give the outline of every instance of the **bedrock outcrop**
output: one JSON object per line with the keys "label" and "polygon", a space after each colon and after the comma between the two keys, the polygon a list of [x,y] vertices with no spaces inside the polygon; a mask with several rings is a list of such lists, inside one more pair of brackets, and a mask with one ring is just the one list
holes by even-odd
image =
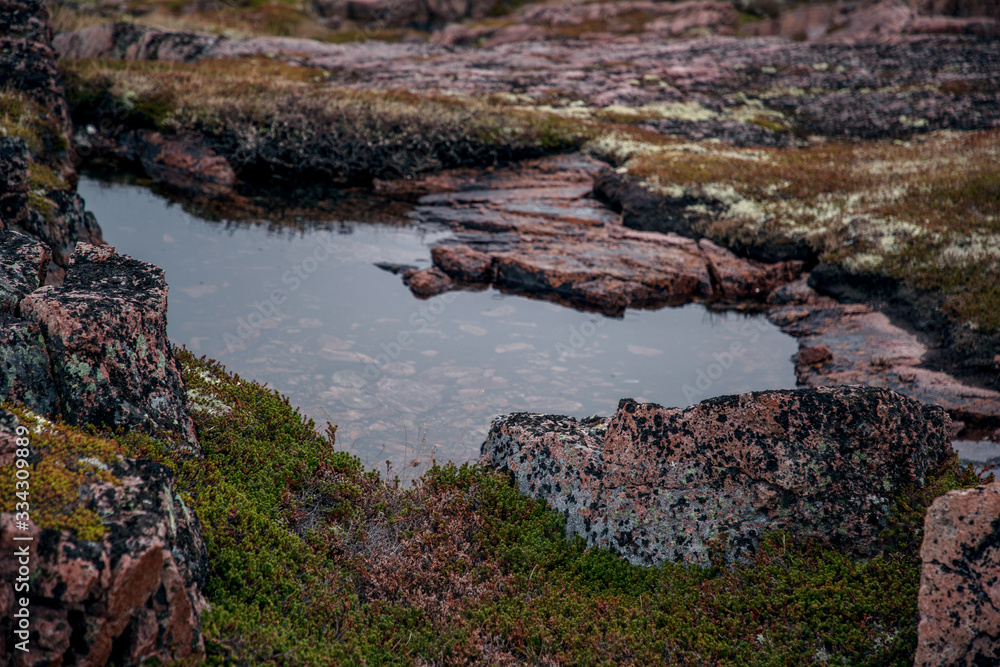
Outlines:
{"label": "bedrock outcrop", "polygon": [[[77,489],[82,508],[101,517],[105,534],[96,540],[83,540],[71,530],[41,529],[31,521],[26,530],[18,529],[12,513],[0,513],[0,653],[4,664],[33,665],[72,664],[99,667],[108,664],[135,665],[154,658],[166,663],[205,655],[199,615],[208,606],[202,593],[207,577],[207,557],[196,515],[177,494],[171,469],[151,461],[122,458],[106,461],[84,459],[70,462],[67,478],[86,470],[100,469]],[[13,588],[21,566],[15,550],[29,548],[30,608],[29,654],[15,651],[14,612],[21,608],[17,601],[26,594]],[[12,466],[16,454],[17,418],[0,408],[0,466]],[[45,467],[50,451],[32,450],[34,509],[45,496],[39,490],[54,481],[40,476]],[[39,434],[29,431],[35,441]]]}
{"label": "bedrock outcrop", "polygon": [[567,536],[582,535],[589,544],[607,546],[634,563],[653,565],[665,561],[708,565],[714,551],[726,562],[744,561],[754,552],[764,531],[780,530],[864,557],[880,552],[879,532],[887,525],[892,501],[905,485],[923,485],[927,472],[949,453],[949,417],[941,408],[920,403],[883,388],[837,387],[816,389],[759,392],[711,399],[683,410],[624,399],[612,418],[580,421],[565,417],[518,413],[496,419],[482,447],[480,462],[510,474],[521,492],[542,499],[565,515]]}
{"label": "bedrock outcrop", "polygon": [[83,201],[75,192],[77,158],[73,141],[73,128],[63,82],[51,45],[52,29],[48,10],[42,0],[0,0],[0,90],[4,99],[5,114],[0,119],[0,214],[0,228],[25,232],[50,246],[53,265],[48,273],[50,280],[58,282],[77,242],[102,243],[101,231],[93,215],[85,210]]}
{"label": "bedrock outcrop", "polygon": [[942,667],[956,665],[983,665],[1000,663],[1000,581],[997,574],[1000,569],[1000,482],[951,492],[934,501],[927,513],[921,550],[922,567],[918,601],[920,616],[915,667]]}
{"label": "bedrock outcrop", "polygon": [[196,453],[198,448],[192,421],[188,413],[182,378],[166,334],[167,286],[161,269],[116,253],[112,247],[80,244],[71,259],[64,284],[41,286],[48,262],[48,247],[16,232],[0,231],[0,294],[13,294],[2,316],[5,323],[0,341],[0,400],[14,400],[48,416],[61,415],[69,424],[94,424],[174,434],[183,449]]}
{"label": "bedrock outcrop", "polygon": [[[580,23],[577,36],[546,39],[529,25],[511,25],[522,36],[479,48],[443,44],[370,42],[345,45],[302,39],[264,37],[240,40],[201,34],[173,32],[129,24],[97,26],[58,36],[54,42],[60,56],[194,62],[210,58],[271,57],[326,71],[326,81],[340,88],[473,96],[501,95],[506,103],[548,108],[576,118],[601,118],[603,113],[636,120],[653,131],[697,139],[716,137],[742,145],[788,145],[815,135],[867,138],[900,137],[942,129],[990,129],[1000,124],[997,92],[1000,88],[1000,41],[993,37],[948,34],[916,35],[885,43],[836,41],[836,32],[828,42],[794,42],[774,37],[746,38],[722,37],[676,40],[660,35],[616,35],[600,28],[586,35],[587,22]],[[556,11],[548,5],[534,5],[524,11]],[[580,11],[594,11],[591,4],[579,4]],[[617,3],[598,3],[612,12]],[[675,3],[653,3],[670,9]]]}
{"label": "bedrock outcrop", "polygon": [[[421,222],[448,225],[456,234],[432,249],[433,268],[405,273],[403,278],[417,295],[423,297],[464,286],[486,286],[558,300],[610,314],[620,314],[624,309],[679,304],[697,300],[762,300],[774,289],[799,275],[802,263],[794,261],[769,264],[743,259],[705,239],[694,240],[673,234],[660,234],[623,228],[621,217],[592,198],[593,176],[604,164],[584,156],[574,155],[536,160],[483,173],[459,170],[430,177],[428,187],[446,191],[422,196],[411,216]],[[405,183],[411,191],[419,189],[419,180]],[[392,184],[381,184],[382,190],[392,190]]]}

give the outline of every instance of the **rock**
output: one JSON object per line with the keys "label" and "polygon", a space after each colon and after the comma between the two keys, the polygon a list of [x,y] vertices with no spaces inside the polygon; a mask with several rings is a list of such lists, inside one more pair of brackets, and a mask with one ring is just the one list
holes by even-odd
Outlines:
{"label": "rock", "polygon": [[76,193],[69,188],[45,190],[46,210],[31,209],[26,223],[20,227],[20,230],[41,240],[52,250],[52,262],[59,267],[66,267],[78,243],[82,242],[94,245],[100,245],[104,243],[101,229],[94,215],[85,209],[85,201]]}
{"label": "rock", "polygon": [[163,31],[152,27],[129,23],[115,23],[88,27],[73,33],[60,33],[53,41],[53,47],[61,58],[112,58],[128,60],[155,60],[177,62],[192,62],[226,39],[218,36],[195,33]]}
{"label": "rock", "polygon": [[956,17],[988,17],[1000,20],[1000,5],[992,0],[912,0],[917,10],[924,15],[933,16],[938,15]]}
{"label": "rock", "polygon": [[955,665],[1000,664],[1000,579],[996,576],[1000,568],[1000,482],[987,485],[950,492],[934,501],[928,511],[924,525],[924,537],[920,553],[922,562],[918,604],[920,616],[915,667],[941,667]]}
{"label": "rock", "polygon": [[817,345],[819,346],[805,348],[800,351],[797,356],[797,363],[805,366],[822,364],[832,360],[833,356],[829,349],[824,345]]}
{"label": "rock", "polygon": [[7,313],[0,312],[0,400],[23,404],[39,414],[55,415],[60,412],[59,399],[51,373],[51,362],[40,329],[36,324],[18,319]]}
{"label": "rock", "polygon": [[20,229],[26,224],[29,214],[29,171],[30,153],[27,145],[23,139],[15,137],[0,137],[0,164],[3,168],[3,177],[0,181],[0,229]]}
{"label": "rock", "polygon": [[63,84],[50,43],[52,32],[48,9],[42,0],[0,0],[0,88],[19,92],[38,105],[42,122],[51,126],[65,145],[61,148],[54,145],[47,147],[46,161],[50,163],[70,181],[75,183],[75,177],[72,124]]}
{"label": "rock", "polygon": [[835,301],[831,298],[822,296],[808,285],[808,275],[804,275],[795,281],[786,284],[773,291],[766,299],[769,304],[781,306],[790,305],[834,305]]}
{"label": "rock", "polygon": [[21,301],[21,318],[38,325],[46,342],[64,418],[70,424],[94,423],[172,433],[181,437],[180,448],[195,454],[198,450],[193,424],[187,411],[183,382],[166,334],[167,286],[161,269],[116,253],[112,247],[80,244],[72,257],[63,286],[43,286]]}
{"label": "rock", "polygon": [[[916,336],[893,324],[886,315],[861,304],[836,304],[827,299],[812,304],[783,306],[770,312],[768,318],[785,332],[798,338],[800,352],[796,359],[796,376],[798,384],[812,387],[861,384],[892,389],[903,395],[930,404],[941,405],[955,419],[979,428],[994,428],[1000,421],[1000,392],[965,385],[946,373],[923,368],[929,350]],[[815,351],[826,349],[830,356]],[[820,357],[826,358],[821,362],[813,361]]]}
{"label": "rock", "polygon": [[947,414],[937,406],[926,406],[888,390],[859,387],[760,392],[711,399],[683,410],[623,400],[611,420],[578,421],[564,417],[518,413],[496,419],[482,448],[480,462],[510,474],[521,492],[545,500],[566,517],[566,536],[582,535],[590,545],[608,546],[635,564],[655,565],[664,561],[708,565],[714,547],[725,562],[747,561],[767,530],[785,530],[797,538],[810,538],[861,557],[881,552],[880,532],[886,527],[894,497],[907,485],[923,485],[926,472],[949,453]]}
{"label": "rock", "polygon": [[119,137],[119,153],[127,159],[140,164],[149,177],[183,193],[204,195],[216,197],[230,193],[236,181],[236,176],[228,161],[193,137],[170,137],[158,132],[139,130],[125,133]]}
{"label": "rock", "polygon": [[[186,506],[175,491],[172,470],[151,461],[121,459],[104,465],[103,481],[81,485],[79,495],[86,508],[101,517],[105,536],[95,541],[82,540],[72,531],[41,528],[30,522],[28,531],[16,531],[19,537],[31,537],[32,541],[15,541],[14,514],[0,514],[0,652],[12,656],[13,620],[18,594],[13,587],[19,566],[14,549],[27,545],[30,550],[31,602],[31,651],[25,664],[71,664],[101,666],[113,659],[116,664],[135,664],[152,659],[168,663],[205,656],[199,614],[208,607],[202,593],[207,577],[207,557],[196,515]],[[16,418],[0,409],[0,462],[10,466],[14,458]],[[33,465],[41,465],[49,454],[35,450]]]}
{"label": "rock", "polygon": [[[447,192],[423,196],[412,216],[420,220],[448,225],[457,235],[431,250],[436,272],[420,273],[420,280],[407,282],[420,297],[467,284],[492,285],[506,290],[565,300],[569,304],[617,315],[630,307],[651,307],[697,300],[763,300],[775,287],[796,277],[801,270],[800,262],[764,264],[743,259],[705,239],[696,241],[673,234],[650,233],[621,228],[619,217],[588,196],[594,187],[591,175],[602,167],[596,161],[580,156],[565,156],[553,159],[541,159],[493,170],[487,178],[470,182],[470,177],[457,169]],[[434,182],[447,180],[440,173]]]}
{"label": "rock", "polygon": [[463,246],[438,246],[431,249],[431,253],[434,264],[449,276],[457,280],[472,283],[491,283],[494,277],[492,257],[488,254]]}
{"label": "rock", "polygon": [[453,289],[455,285],[448,275],[436,268],[430,268],[421,270],[410,270],[403,273],[404,282],[418,298],[426,299]]}
{"label": "rock", "polygon": [[0,265],[0,312],[16,314],[23,298],[41,286],[44,282],[47,268],[51,259],[51,252],[48,246],[20,233],[11,231],[0,231],[0,258],[4,259]]}

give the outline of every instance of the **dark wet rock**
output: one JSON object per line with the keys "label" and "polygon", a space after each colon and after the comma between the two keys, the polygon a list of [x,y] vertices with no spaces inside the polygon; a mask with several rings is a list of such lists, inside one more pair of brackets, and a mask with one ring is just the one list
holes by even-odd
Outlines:
{"label": "dark wet rock", "polygon": [[0,229],[14,229],[24,226],[29,214],[29,171],[30,153],[27,145],[23,139],[14,137],[0,137],[0,165],[3,175],[0,181]]}
{"label": "dark wet rock", "polygon": [[[152,461],[121,459],[101,464],[105,481],[83,484],[78,490],[85,507],[100,516],[106,532],[96,541],[81,540],[73,531],[41,530],[33,523],[16,535],[32,537],[32,541],[15,541],[14,516],[7,513],[0,515],[0,630],[0,654],[12,655],[13,617],[18,596],[13,587],[19,566],[15,550],[26,545],[30,548],[31,606],[30,662],[24,664],[53,664],[106,665],[113,657],[116,664],[136,664],[153,658],[166,663],[205,656],[199,614],[208,607],[202,593],[207,577],[207,558],[196,514],[185,505],[175,490],[172,470]],[[0,409],[0,462],[9,466],[14,459],[16,417]],[[46,453],[34,452],[38,464],[44,461]],[[88,460],[74,465],[94,465]]]}
{"label": "dark wet rock", "polygon": [[956,665],[1000,664],[1000,581],[997,576],[1000,566],[1000,482],[969,489],[952,491],[934,501],[926,514],[921,552],[922,566],[918,602],[920,616],[915,667],[942,667]]}
{"label": "dark wet rock", "polygon": [[[797,337],[800,350],[795,369],[798,384],[814,387],[856,384],[889,388],[909,397],[945,408],[953,418],[973,426],[994,428],[1000,421],[1000,392],[963,384],[947,373],[926,368],[928,348],[913,334],[897,326],[884,314],[862,304],[838,304],[825,299],[811,303],[787,305],[773,310],[768,318],[785,332]],[[821,362],[811,361],[817,348],[825,348],[831,355]]]}
{"label": "dark wet rock", "polygon": [[[29,116],[17,121],[30,126],[33,137],[31,146],[21,138],[0,137],[0,229],[17,230],[31,235],[51,246],[53,263],[64,268],[76,242],[102,243],[101,232],[93,216],[84,211],[82,200],[72,191],[76,178],[73,130],[63,84],[50,44],[51,32],[49,13],[41,0],[0,0],[0,89],[23,96],[31,103],[25,111]],[[32,167],[41,172],[54,171],[63,182],[60,187],[50,183],[43,188],[31,184]],[[60,271],[53,271],[51,277],[57,277]],[[28,196],[33,187],[35,196]]]}
{"label": "dark wet rock", "polygon": [[417,297],[425,299],[451,290],[455,288],[455,284],[448,275],[436,268],[430,268],[421,270],[410,270],[403,273],[403,281]]}
{"label": "dark wet rock", "polygon": [[43,210],[31,209],[26,223],[20,227],[21,231],[41,240],[51,248],[53,262],[60,267],[66,267],[78,243],[82,242],[94,245],[99,245],[104,243],[101,229],[94,215],[85,209],[85,202],[77,193],[70,189],[52,189],[45,191],[44,197],[47,203],[43,205]]}
{"label": "dark wet rock", "polygon": [[803,348],[798,354],[796,359],[797,363],[804,366],[808,366],[826,363],[832,360],[833,356],[830,350],[824,345],[818,345],[814,347]]}
{"label": "dark wet rock", "polygon": [[146,130],[125,132],[118,140],[118,152],[124,159],[139,163],[150,178],[171,188],[189,194],[199,194],[216,197],[230,193],[236,181],[236,175],[226,159],[194,137],[176,137]]}
{"label": "dark wet rock", "polygon": [[18,319],[8,313],[0,312],[0,400],[23,404],[39,414],[57,415],[60,411],[59,399],[51,373],[51,363],[40,328],[36,324]]}
{"label": "dark wet rock", "polygon": [[72,146],[72,126],[63,83],[50,42],[52,35],[49,13],[43,0],[0,0],[0,88],[19,92],[38,105],[44,121],[52,126],[62,146],[52,142],[46,146],[44,158],[54,166],[69,180],[75,179],[74,154]]}
{"label": "dark wet rock", "polygon": [[16,314],[21,300],[43,284],[51,257],[51,251],[47,246],[26,235],[11,231],[0,231],[0,289],[0,312]]}
{"label": "dark wet rock", "polygon": [[21,317],[39,326],[49,352],[63,416],[70,425],[92,423],[172,433],[180,436],[182,449],[198,452],[193,424],[187,410],[183,381],[166,334],[167,286],[161,269],[116,253],[112,247],[80,244],[70,263],[63,285],[42,287],[21,301]]}
{"label": "dark wet rock", "polygon": [[[619,217],[588,196],[593,188],[592,176],[602,164],[581,155],[528,161],[515,166],[493,170],[488,177],[470,181],[468,175],[458,170],[445,193],[422,196],[412,216],[421,221],[449,225],[457,234],[431,250],[435,268],[413,274],[407,283],[421,297],[468,285],[494,285],[502,289],[558,299],[582,307],[618,315],[627,308],[651,307],[697,300],[764,300],[774,288],[799,276],[800,262],[765,264],[739,258],[704,238],[698,241],[672,234],[649,233],[622,228]],[[561,174],[552,174],[554,162],[564,168]],[[434,183],[441,184],[447,174],[436,174]]]}
{"label": "dark wet rock", "polygon": [[808,275],[804,275],[798,279],[780,287],[769,294],[767,300],[769,304],[780,306],[791,305],[835,305],[835,300],[821,295],[808,285]]}
{"label": "dark wet rock", "polygon": [[407,272],[419,270],[416,266],[407,264],[384,262],[378,262],[374,265],[381,269],[397,275]]}
{"label": "dark wet rock", "polygon": [[746,560],[755,550],[764,531],[784,530],[799,538],[811,538],[861,557],[881,552],[880,532],[887,526],[893,500],[906,485],[923,485],[926,472],[947,455],[949,418],[938,406],[927,406],[882,388],[838,387],[809,390],[760,392],[711,399],[683,410],[623,400],[611,420],[578,421],[565,417],[519,413],[496,419],[482,448],[481,462],[510,474],[521,492],[545,500],[567,518],[567,536],[582,535],[588,543],[610,547],[632,562],[651,565],[666,561],[708,565],[713,547],[726,562]]}

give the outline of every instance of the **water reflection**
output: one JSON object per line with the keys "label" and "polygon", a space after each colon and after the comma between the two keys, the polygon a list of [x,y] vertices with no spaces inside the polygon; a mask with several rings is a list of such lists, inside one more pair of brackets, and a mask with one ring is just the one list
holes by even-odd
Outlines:
{"label": "water reflection", "polygon": [[260,380],[285,394],[313,418],[338,424],[341,445],[380,469],[388,459],[396,470],[422,467],[429,459],[462,461],[475,458],[493,416],[520,410],[576,415],[610,414],[623,396],[670,405],[686,405],[714,395],[795,386],[791,357],[797,345],[760,316],[711,312],[701,305],[626,313],[621,320],[490,290],[444,294],[423,302],[413,297],[397,276],[376,267],[375,263],[429,265],[429,244],[448,234],[447,230],[401,224],[398,208],[366,216],[376,222],[307,222],[296,227],[203,220],[141,186],[105,183],[82,177],[79,190],[103,227],[106,240],[124,253],[164,267],[170,288],[169,334],[175,343],[219,360],[243,376]]}

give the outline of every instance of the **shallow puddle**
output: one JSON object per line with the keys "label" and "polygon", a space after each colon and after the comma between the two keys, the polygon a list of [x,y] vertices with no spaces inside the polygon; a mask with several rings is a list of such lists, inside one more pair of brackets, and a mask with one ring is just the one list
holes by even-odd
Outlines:
{"label": "shallow puddle", "polygon": [[652,311],[630,311],[619,320],[493,290],[446,293],[426,301],[417,300],[396,276],[375,266],[377,262],[429,266],[429,244],[449,234],[448,230],[407,224],[395,211],[377,222],[308,223],[298,230],[275,225],[205,221],[141,186],[104,183],[84,176],[78,189],[102,225],[106,241],[124,253],[163,267],[169,284],[169,334],[174,343],[223,362],[231,370],[280,390],[313,419],[337,423],[340,442],[369,465],[384,469],[387,461],[406,478],[427,465],[431,458],[460,462],[475,458],[494,415],[516,411],[554,412],[578,417],[611,414],[622,396],[680,407],[717,395],[796,386],[791,359],[797,344],[761,316],[712,312],[698,304]]}

